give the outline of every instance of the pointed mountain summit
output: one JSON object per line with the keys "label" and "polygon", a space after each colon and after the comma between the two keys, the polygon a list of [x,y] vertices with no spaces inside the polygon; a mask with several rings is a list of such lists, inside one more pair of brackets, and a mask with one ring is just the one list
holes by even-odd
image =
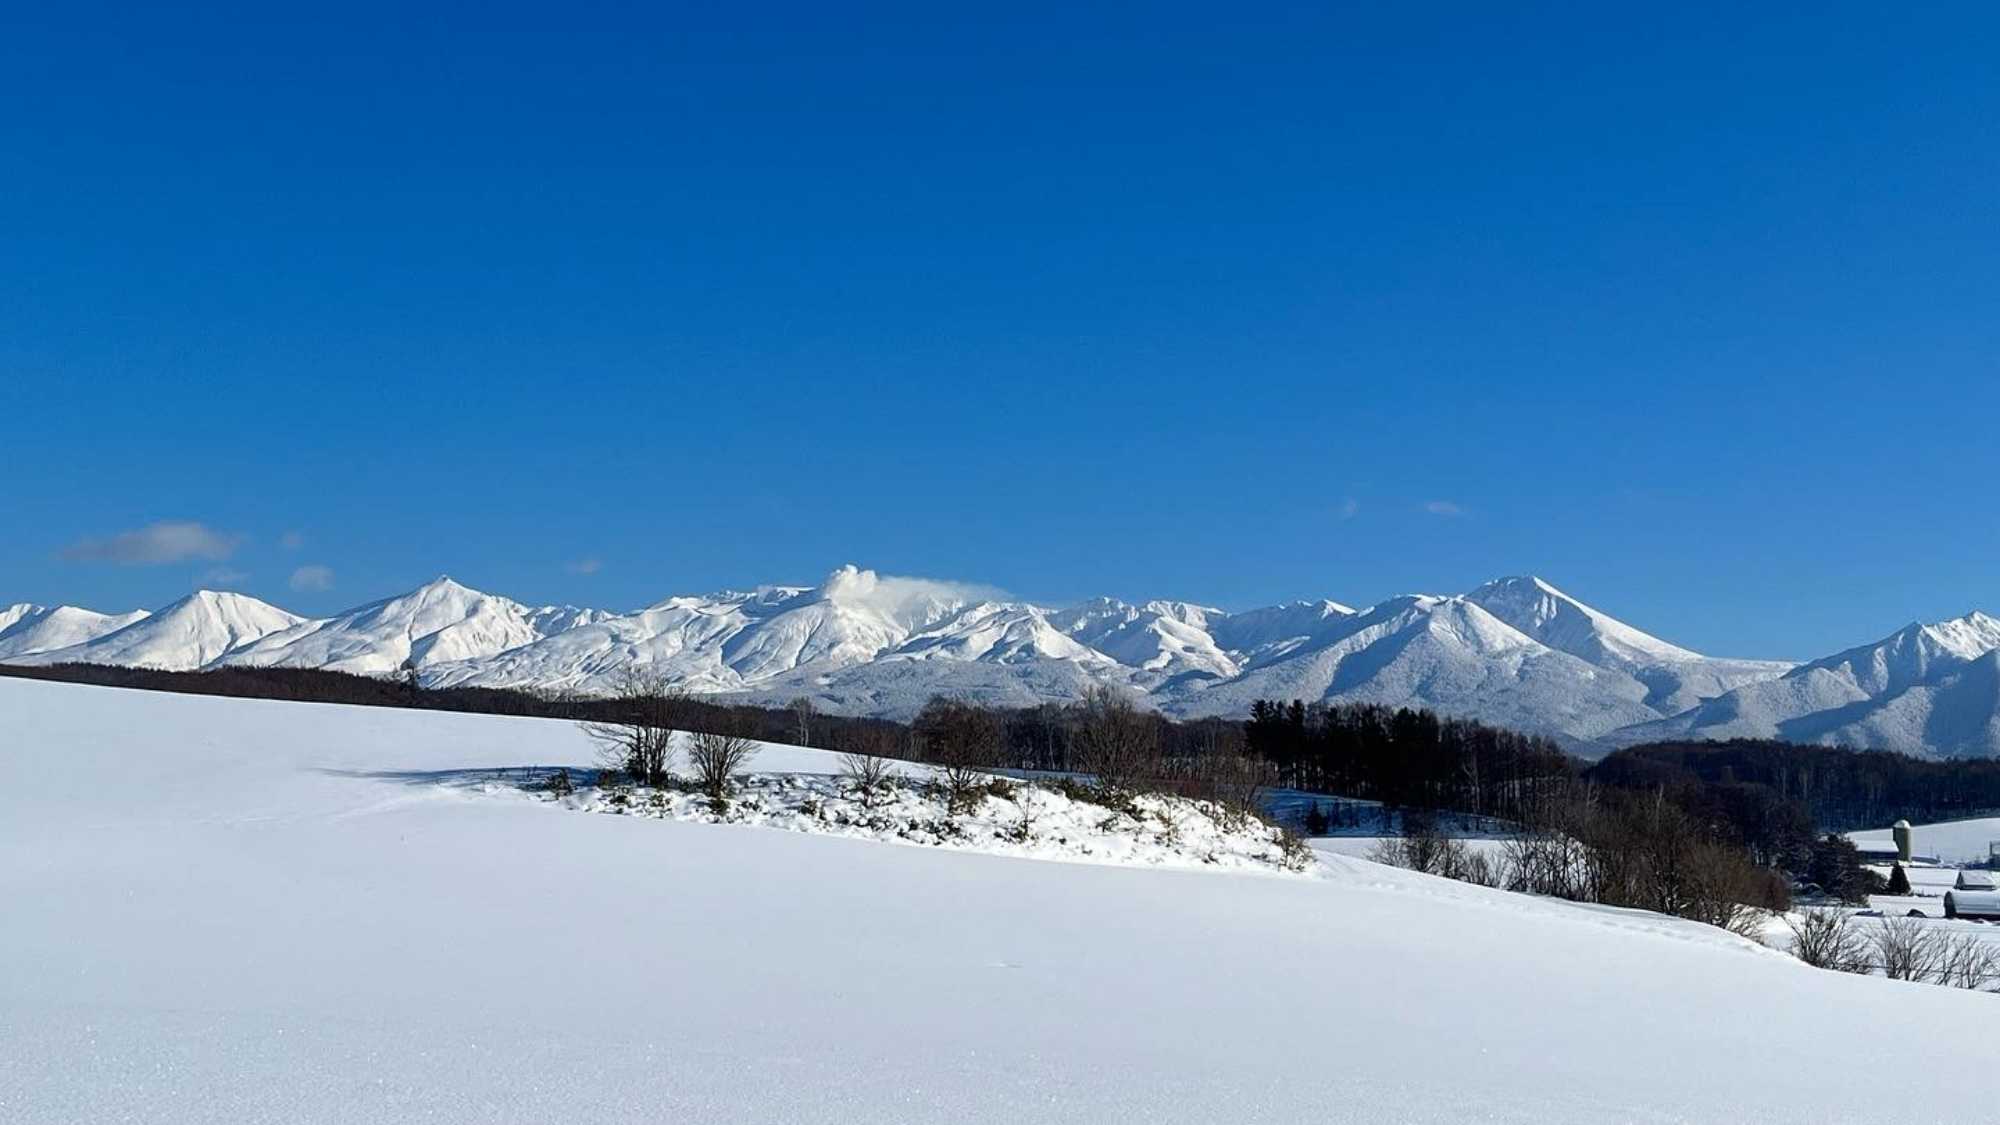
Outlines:
{"label": "pointed mountain summit", "polygon": [[202,589],[132,623],[80,645],[44,652],[27,660],[34,663],[84,662],[179,671],[201,669],[236,647],[296,625],[305,619],[247,595]]}
{"label": "pointed mountain summit", "polygon": [[1569,596],[1538,576],[1522,576],[1491,580],[1463,597],[1523,633],[1550,647],[1602,667],[1627,669],[1653,664],[1702,660],[1702,656],[1633,628]]}
{"label": "pointed mountain summit", "polygon": [[359,674],[388,675],[411,663],[420,668],[434,664],[490,657],[545,638],[545,626],[590,619],[590,611],[567,609],[533,609],[503,597],[487,594],[443,576],[402,595],[368,604],[329,619],[299,622],[230,654],[225,663],[235,665],[323,668]]}
{"label": "pointed mountain summit", "polygon": [[1792,667],[1782,662],[1736,660],[1709,657],[1672,644],[1626,624],[1574,598],[1537,576],[1496,579],[1463,596],[1534,640],[1600,668],[1629,675],[1646,685],[1645,703],[1663,715],[1672,715],[1743,684],[1774,678]]}

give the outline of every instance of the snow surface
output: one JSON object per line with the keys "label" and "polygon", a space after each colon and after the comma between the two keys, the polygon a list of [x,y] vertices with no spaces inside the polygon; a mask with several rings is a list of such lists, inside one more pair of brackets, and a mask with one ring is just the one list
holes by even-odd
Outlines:
{"label": "snow surface", "polygon": [[[1321,879],[1042,862],[734,825],[584,814],[452,783],[470,771],[588,761],[589,747],[572,726],[548,721],[221,699],[0,679],[0,994],[0,1120],[23,1125],[83,1122],[1009,1122],[1835,1122],[1986,1119],[1991,1095],[1980,1082],[1929,1083],[1915,1100],[1883,1074],[1985,1072],[1997,997],[1825,973],[1694,923],[1510,895],[1331,856]],[[824,769],[824,755],[784,750],[759,767]]]}
{"label": "snow surface", "polygon": [[1069,701],[1100,684],[1119,688],[1172,715],[1241,715],[1257,697],[1424,707],[1550,735],[1584,751],[1623,727],[1654,722],[1751,680],[1777,677],[1789,665],[1706,658],[1627,626],[1534,578],[1501,579],[1462,597],[1405,596],[1359,612],[1333,601],[1304,601],[1235,613],[1182,601],[1158,600],[1134,605],[1107,598],[1052,609],[961,584],[881,575],[848,565],[815,587],[781,586],[668,599],[631,614],[562,607],[533,608],[441,578],[414,591],[322,620],[301,620],[247,598],[269,618],[248,629],[226,618],[224,604],[176,607],[179,626],[93,639],[17,658],[38,662],[78,661],[180,668],[239,664],[316,667],[383,676],[413,665],[427,682],[607,693],[637,666],[656,671],[692,690],[772,704],[807,695],[824,711],[908,718],[938,693],[1012,706]]}
{"label": "snow surface", "polygon": [[[2000,843],[2000,816],[1941,822],[1912,826],[1913,852],[1920,855],[1934,855],[1947,863],[1985,863],[1989,857],[1989,844]],[[1884,828],[1849,832],[1847,836],[1858,844],[1884,849],[1894,847],[1892,829]]]}

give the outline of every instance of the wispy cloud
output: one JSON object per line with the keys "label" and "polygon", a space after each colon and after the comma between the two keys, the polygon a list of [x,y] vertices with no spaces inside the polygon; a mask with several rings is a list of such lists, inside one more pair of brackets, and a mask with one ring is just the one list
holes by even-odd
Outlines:
{"label": "wispy cloud", "polygon": [[238,584],[249,578],[248,572],[228,567],[214,567],[203,573],[201,580],[203,583],[215,586],[222,586]]}
{"label": "wispy cloud", "polygon": [[1337,510],[1337,518],[1344,521],[1354,518],[1360,512],[1360,503],[1355,497],[1346,497]]}
{"label": "wispy cloud", "polygon": [[602,568],[602,560],[594,556],[573,560],[565,565],[565,570],[571,574],[584,575],[592,575],[598,573]]}
{"label": "wispy cloud", "polygon": [[937,605],[1006,599],[1006,593],[994,587],[979,584],[879,574],[849,564],[831,573],[819,589],[827,599],[854,605],[867,605],[892,618],[924,617]]}
{"label": "wispy cloud", "polygon": [[297,568],[291,575],[288,583],[291,590],[305,592],[318,592],[330,590],[334,587],[334,571],[329,567],[317,564],[310,564]]}
{"label": "wispy cloud", "polygon": [[1466,514],[1465,509],[1457,503],[1447,500],[1430,500],[1423,505],[1423,510],[1430,514],[1445,517],[1459,517]]}
{"label": "wispy cloud", "polygon": [[295,551],[301,549],[305,542],[304,532],[297,530],[288,530],[279,537],[278,543],[282,550]]}
{"label": "wispy cloud", "polygon": [[106,562],[122,565],[163,565],[198,559],[218,561],[229,559],[245,538],[241,534],[224,533],[193,521],[162,521],[106,537],[85,538],[61,550],[60,557],[69,561]]}

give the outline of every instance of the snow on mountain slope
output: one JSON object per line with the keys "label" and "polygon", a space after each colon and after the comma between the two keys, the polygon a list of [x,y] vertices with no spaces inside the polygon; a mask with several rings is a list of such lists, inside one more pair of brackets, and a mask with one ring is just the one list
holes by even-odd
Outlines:
{"label": "snow on mountain slope", "polygon": [[1320,644],[1290,646],[1251,665],[1242,675],[1225,683],[1199,686],[1173,701],[1172,709],[1189,714],[1241,713],[1257,698],[1322,700],[1430,707],[1444,714],[1474,717],[1519,730],[1579,741],[1657,714],[1644,703],[1646,688],[1627,674],[1598,667],[1545,645],[1499,619],[1468,598],[1415,595],[1393,599],[1340,621],[1340,630]]}
{"label": "snow on mountain slope", "polygon": [[1110,598],[1102,598],[1047,614],[1050,623],[1082,644],[1137,672],[1146,681],[1159,682],[1187,675],[1226,679],[1239,673],[1238,665],[1210,633],[1211,625],[1230,616],[1219,610],[1176,601],[1153,601],[1137,607]]}
{"label": "snow on mountain slope", "polygon": [[1218,646],[1226,651],[1239,654],[1239,663],[1269,661],[1295,649],[1320,645],[1345,634],[1347,620],[1357,614],[1353,608],[1329,600],[1295,602],[1227,615],[1211,623],[1210,630]]}
{"label": "snow on mountain slope", "polygon": [[[1396,598],[1361,613],[1333,601],[1303,601],[1234,613],[1176,600],[1129,604],[1106,598],[1054,610],[960,584],[882,575],[847,565],[814,587],[782,586],[670,599],[633,613],[526,605],[445,580],[323,620],[301,620],[193,649],[211,664],[312,667],[386,676],[414,663],[427,683],[608,692],[639,666],[693,690],[770,704],[805,694],[827,709],[908,718],[935,694],[955,694],[1010,707],[1072,700],[1094,685],[1113,685],[1172,715],[1241,714],[1256,697],[1410,705],[1550,734],[1582,749],[1612,729],[1654,722],[1750,681],[1775,677],[1786,665],[1709,659],[1633,629],[1533,578],[1502,579],[1459,598]],[[136,660],[125,650],[100,646],[76,657],[116,663]]]}
{"label": "snow on mountain slope", "polygon": [[178,671],[198,669],[240,645],[300,624],[304,619],[262,601],[240,594],[200,590],[128,625],[84,643],[18,658],[18,662],[42,664],[85,662]]}
{"label": "snow on mountain slope", "polygon": [[0,661],[83,644],[148,617],[148,611],[139,610],[121,614],[104,614],[72,606],[44,607],[22,603],[0,609]]}
{"label": "snow on mountain slope", "polygon": [[1763,738],[1891,750],[1921,756],[2000,756],[2000,693],[1994,672],[1995,650],[2000,648],[2000,621],[1978,612],[1931,625],[1912,624],[1881,640],[1798,666],[1779,678],[1741,686],[1677,715],[1615,732],[1611,740],[1624,744],[1663,739]]}
{"label": "snow on mountain slope", "polygon": [[493,656],[543,638],[543,625],[562,625],[589,618],[588,611],[560,608],[531,609],[511,600],[475,591],[444,576],[407,594],[370,604],[326,620],[300,622],[229,653],[222,663],[234,665],[320,668],[359,674],[390,674],[410,663],[416,667]]}
{"label": "snow on mountain slope", "polygon": [[1051,623],[1043,610],[1023,604],[987,602],[968,607],[932,627],[916,633],[879,658],[883,660],[926,660],[943,659],[1016,665],[1033,660],[1064,660],[1111,669],[1119,666],[1117,660],[1078,641]]}
{"label": "snow on mountain slope", "polygon": [[[0,898],[15,904],[0,945],[0,1102],[11,1125],[93,1121],[439,1123],[726,1121],[969,1123],[1376,1122],[1578,1125],[1608,1121],[1844,1124],[1910,1115],[1911,1098],[1882,1074],[1984,1074],[1994,997],[1816,970],[1695,923],[1518,896],[1330,856],[1322,879],[1050,863],[756,828],[580,814],[540,802],[483,800],[438,782],[475,770],[592,760],[592,747],[569,723],[237,700],[1,680],[0,804]],[[1987,1120],[1992,1095],[1977,1080],[1926,1085],[1918,1118]],[[831,772],[826,754],[768,751],[759,768]],[[49,785],[52,760],[90,785]]]}
{"label": "snow on mountain slope", "polygon": [[1467,594],[1466,598],[1533,639],[1599,667],[1627,674],[1647,685],[1646,704],[1664,716],[1675,714],[1745,683],[1775,678],[1793,667],[1784,662],[1729,660],[1707,657],[1656,638],[1588,606],[1536,577],[1511,577],[1488,583]]}

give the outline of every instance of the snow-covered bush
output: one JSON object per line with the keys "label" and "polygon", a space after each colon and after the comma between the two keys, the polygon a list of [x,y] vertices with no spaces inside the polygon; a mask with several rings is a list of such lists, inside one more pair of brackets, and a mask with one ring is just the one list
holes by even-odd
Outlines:
{"label": "snow-covered bush", "polygon": [[1303,839],[1215,803],[1165,795],[1108,793],[1087,785],[1020,782],[984,775],[954,796],[948,785],[902,785],[891,779],[865,798],[844,776],[812,774],[750,774],[736,778],[731,800],[718,803],[696,785],[657,787],[597,784],[560,796],[538,786],[527,789],[532,796],[575,810],[670,820],[748,825],[1048,859],[1151,866],[1234,868],[1302,873],[1315,868],[1316,858]]}
{"label": "snow-covered bush", "polygon": [[1867,973],[1870,967],[1867,944],[1855,929],[1847,912],[1829,908],[1809,908],[1786,917],[1785,921],[1792,935],[1792,953],[1801,961],[1813,967],[1849,973]]}

